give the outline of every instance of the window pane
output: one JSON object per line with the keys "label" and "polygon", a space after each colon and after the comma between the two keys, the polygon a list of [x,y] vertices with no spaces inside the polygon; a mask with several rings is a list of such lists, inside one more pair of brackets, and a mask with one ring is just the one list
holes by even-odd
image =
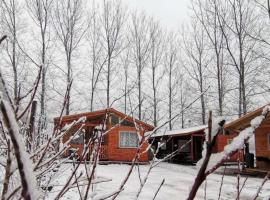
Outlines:
{"label": "window pane", "polygon": [[137,143],[138,139],[137,138],[137,134],[135,133],[130,133],[130,141],[129,139],[130,143],[130,146],[133,147],[137,147]]}
{"label": "window pane", "polygon": [[83,144],[84,142],[84,134],[85,133],[81,132],[75,136],[74,137],[71,141],[71,143],[76,144]]}
{"label": "window pane", "polygon": [[120,147],[137,147],[138,145],[138,138],[137,133],[133,132],[120,132]]}

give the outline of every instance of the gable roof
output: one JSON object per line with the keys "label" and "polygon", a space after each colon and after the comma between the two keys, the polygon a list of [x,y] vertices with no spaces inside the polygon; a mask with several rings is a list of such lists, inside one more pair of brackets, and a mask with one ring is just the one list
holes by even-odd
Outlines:
{"label": "gable roof", "polygon": [[170,136],[184,136],[192,134],[203,131],[209,126],[205,125],[199,125],[201,126],[197,126],[188,128],[173,130],[165,132],[160,131],[152,135],[151,137],[155,137]]}
{"label": "gable roof", "polygon": [[262,112],[265,106],[270,105],[270,104],[266,104],[266,105],[259,108],[253,111],[248,113],[237,119],[232,121],[229,123],[224,125],[224,128],[227,129],[237,129],[241,128],[242,129],[246,128],[250,126],[250,121],[256,117],[262,114]]}
{"label": "gable roof", "polygon": [[[106,115],[107,114],[114,114],[123,119],[125,118],[127,120],[131,122],[133,122],[134,120],[134,118],[119,111],[113,108],[106,108],[108,109],[104,109],[91,112],[87,112],[75,114],[63,116],[61,118],[62,122],[71,122],[75,120],[77,120],[82,117],[86,117],[88,119],[102,117]],[[145,127],[149,130],[153,130],[154,128],[155,127],[142,121],[135,118],[135,122]],[[60,117],[57,117],[53,119],[55,123],[59,123],[60,119]]]}

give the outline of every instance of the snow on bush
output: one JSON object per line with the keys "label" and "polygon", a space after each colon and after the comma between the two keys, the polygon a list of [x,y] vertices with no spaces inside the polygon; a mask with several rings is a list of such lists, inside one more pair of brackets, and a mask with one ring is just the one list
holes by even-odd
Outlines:
{"label": "snow on bush", "polygon": [[[18,146],[18,151],[20,159],[19,161],[17,157],[17,163],[22,162],[23,166],[22,165],[23,169],[21,169],[24,173],[24,177],[28,187],[29,187],[28,190],[29,194],[32,199],[37,199],[41,195],[40,194],[37,188],[37,183],[34,172],[32,162],[30,159],[29,155],[26,150],[24,143],[24,141],[20,133],[20,129],[17,122],[15,115],[10,105],[2,98],[1,93],[0,96],[0,101],[2,105],[6,110],[7,117],[10,124],[10,130],[8,130],[8,132],[12,131],[13,133],[14,139],[16,142]],[[1,113],[1,119],[2,123],[4,121],[4,117],[2,111]]]}

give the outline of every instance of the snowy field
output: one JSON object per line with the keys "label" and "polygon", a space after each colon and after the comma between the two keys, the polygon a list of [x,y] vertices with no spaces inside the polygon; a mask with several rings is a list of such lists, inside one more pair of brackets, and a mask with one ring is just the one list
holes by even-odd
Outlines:
{"label": "snowy field", "polygon": [[[139,198],[145,200],[153,199],[154,194],[164,177],[165,178],[165,182],[157,196],[156,199],[162,200],[185,199],[192,184],[197,171],[195,166],[186,166],[166,163],[162,163],[152,170],[148,180]],[[112,181],[100,183],[95,187],[96,195],[94,195],[93,199],[101,199],[104,195],[109,194],[117,190],[130,168],[130,165],[120,164],[111,164],[107,165],[99,165],[97,171],[97,176],[104,177]],[[138,167],[135,167],[133,172],[127,183],[123,192],[119,195],[117,199],[124,200],[135,199],[136,194],[139,187]],[[236,186],[237,181],[236,176],[225,176],[224,178],[221,196],[221,199],[225,200],[235,199],[236,195]],[[216,174],[211,174],[207,180],[207,188],[206,199],[211,200],[209,199],[217,200],[218,196],[222,175]],[[240,199],[248,200],[252,198],[256,192],[258,186],[260,186],[263,179],[259,178],[248,178],[248,179],[241,193]],[[66,173],[68,174],[72,167],[72,164],[65,164],[62,168],[59,173],[61,173],[56,180],[56,184],[61,185],[67,177]],[[268,200],[270,196],[270,182],[267,182],[264,186],[262,191],[258,199]],[[79,195],[76,189],[73,189],[65,195],[63,199],[70,200],[79,199]],[[197,199],[205,199],[204,185],[203,184],[197,194]],[[140,165],[139,169],[142,179],[147,171],[149,166],[147,165]],[[58,188],[54,188],[50,195],[49,199],[53,199],[54,191]],[[245,178],[246,177],[241,177],[241,186]]]}

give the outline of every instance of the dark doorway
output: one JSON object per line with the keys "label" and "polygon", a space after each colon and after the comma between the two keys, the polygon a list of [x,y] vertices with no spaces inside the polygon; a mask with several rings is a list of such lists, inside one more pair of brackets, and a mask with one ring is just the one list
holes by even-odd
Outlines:
{"label": "dark doorway", "polygon": [[203,144],[203,137],[199,136],[193,136],[193,157],[194,161],[197,161],[202,158]]}

